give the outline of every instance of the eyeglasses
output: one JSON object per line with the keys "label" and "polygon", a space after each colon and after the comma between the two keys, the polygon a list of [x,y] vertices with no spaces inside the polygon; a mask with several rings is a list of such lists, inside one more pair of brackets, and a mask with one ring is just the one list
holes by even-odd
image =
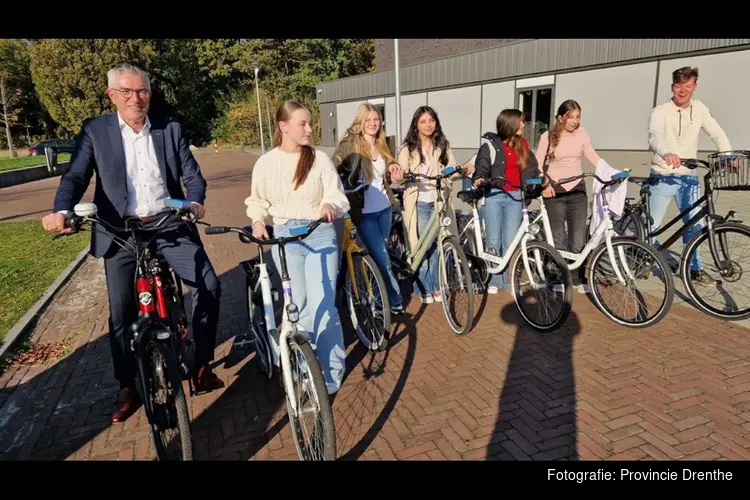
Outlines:
{"label": "eyeglasses", "polygon": [[147,98],[151,95],[151,91],[144,89],[139,89],[135,90],[126,88],[124,89],[110,89],[120,93],[125,99],[129,99],[133,94],[133,93],[137,93],[138,97],[143,99]]}

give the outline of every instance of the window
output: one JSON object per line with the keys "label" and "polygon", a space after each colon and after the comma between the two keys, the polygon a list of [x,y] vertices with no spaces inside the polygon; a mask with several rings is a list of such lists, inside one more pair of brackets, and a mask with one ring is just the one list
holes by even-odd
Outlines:
{"label": "window", "polygon": [[524,132],[524,136],[529,143],[531,149],[535,149],[539,143],[539,139],[543,133],[549,129],[552,121],[553,113],[553,87],[549,86],[517,90],[517,108],[523,111],[526,125]]}

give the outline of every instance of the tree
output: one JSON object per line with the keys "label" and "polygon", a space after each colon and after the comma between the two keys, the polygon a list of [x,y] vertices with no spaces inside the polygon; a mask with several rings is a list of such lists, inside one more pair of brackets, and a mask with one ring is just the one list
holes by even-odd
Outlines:
{"label": "tree", "polygon": [[107,87],[107,71],[118,64],[126,61],[146,69],[155,55],[152,45],[147,40],[135,39],[120,40],[116,39],[44,39],[29,46],[31,59],[30,64],[32,78],[41,102],[49,112],[52,118],[60,124],[65,131],[76,133],[85,119],[115,110],[105,91]]}
{"label": "tree", "polygon": [[17,152],[13,142],[12,126],[21,124],[20,120],[22,111],[27,104],[34,98],[28,94],[34,94],[29,71],[27,45],[23,40],[11,39],[0,39],[0,105],[2,105],[2,113],[0,117],[0,121],[5,127],[8,145],[11,152],[11,157],[17,157]]}

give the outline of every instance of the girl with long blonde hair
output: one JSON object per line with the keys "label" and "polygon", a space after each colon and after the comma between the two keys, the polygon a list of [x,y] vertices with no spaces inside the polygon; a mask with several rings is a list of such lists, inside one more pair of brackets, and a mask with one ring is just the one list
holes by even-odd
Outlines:
{"label": "girl with long blonde hair", "polygon": [[392,313],[397,314],[403,312],[403,300],[400,293],[398,283],[392,270],[386,248],[386,242],[391,229],[392,207],[397,204],[390,186],[391,182],[400,180],[402,176],[398,164],[393,157],[387,145],[380,112],[374,105],[366,103],[359,106],[357,114],[333,155],[333,161],[345,186],[354,187],[360,182],[364,182],[368,185],[367,189],[348,195],[351,208],[350,215],[365,246],[373,257],[385,280]]}

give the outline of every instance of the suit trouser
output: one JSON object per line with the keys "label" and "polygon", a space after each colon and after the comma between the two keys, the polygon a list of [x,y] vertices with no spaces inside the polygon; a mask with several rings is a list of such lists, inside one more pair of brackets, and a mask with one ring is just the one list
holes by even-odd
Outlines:
{"label": "suit trouser", "polygon": [[[188,314],[189,330],[195,342],[195,369],[207,365],[214,357],[221,290],[219,281],[195,230],[186,223],[173,225],[174,229],[162,230],[155,239],[156,247],[185,284],[189,285],[192,301],[192,311]],[[115,375],[121,387],[133,387],[136,373],[133,355],[129,345],[125,345],[126,332],[137,319],[138,311],[135,289],[136,262],[134,256],[114,243],[112,248],[104,257],[110,312],[109,335]],[[153,237],[155,232],[146,232],[142,237],[144,241]],[[132,237],[127,236],[128,243],[132,243]],[[126,235],[117,235],[124,239]]]}

